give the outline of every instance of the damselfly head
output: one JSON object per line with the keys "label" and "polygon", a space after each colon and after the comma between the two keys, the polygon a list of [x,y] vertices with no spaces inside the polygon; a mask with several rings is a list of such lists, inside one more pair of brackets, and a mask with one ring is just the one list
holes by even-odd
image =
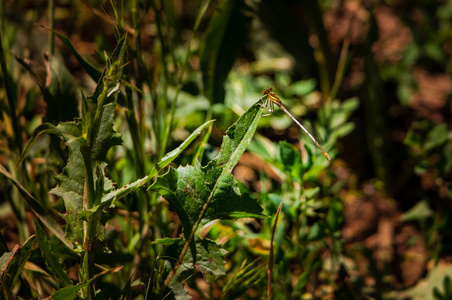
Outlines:
{"label": "damselfly head", "polygon": [[273,89],[271,88],[273,87],[270,87],[266,89],[262,92],[263,95],[267,95],[271,93]]}

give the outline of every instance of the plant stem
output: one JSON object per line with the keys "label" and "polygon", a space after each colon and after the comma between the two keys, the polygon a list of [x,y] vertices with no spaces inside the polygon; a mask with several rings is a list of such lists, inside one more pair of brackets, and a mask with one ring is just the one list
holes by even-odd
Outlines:
{"label": "plant stem", "polygon": [[[84,280],[87,281],[94,276],[95,251],[96,237],[96,231],[97,223],[93,215],[88,220],[84,222],[84,243],[83,247],[85,251],[83,259]],[[85,210],[92,208],[95,202],[95,194],[93,170],[93,164],[90,147],[86,146],[81,149],[84,160],[85,168],[85,179],[84,206]],[[94,287],[91,281],[86,288],[86,296],[89,300],[94,298]]]}

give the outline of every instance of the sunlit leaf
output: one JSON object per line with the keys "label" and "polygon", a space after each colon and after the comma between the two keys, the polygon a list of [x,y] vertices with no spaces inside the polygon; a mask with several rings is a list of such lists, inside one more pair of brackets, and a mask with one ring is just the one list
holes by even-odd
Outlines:
{"label": "sunlit leaf", "polygon": [[[250,142],[254,134],[259,120],[261,107],[256,103],[232,126],[228,130],[224,139],[219,155],[206,166],[204,167],[197,163],[193,166],[180,167],[176,169],[171,168],[166,174],[162,176],[151,186],[150,190],[158,191],[169,202],[180,218],[184,227],[185,238],[189,237],[195,223],[202,213],[202,218],[211,219],[253,217],[261,217],[262,208],[256,202],[247,195],[241,195],[236,182],[232,176],[231,171]],[[202,211],[206,204],[206,210]]]}

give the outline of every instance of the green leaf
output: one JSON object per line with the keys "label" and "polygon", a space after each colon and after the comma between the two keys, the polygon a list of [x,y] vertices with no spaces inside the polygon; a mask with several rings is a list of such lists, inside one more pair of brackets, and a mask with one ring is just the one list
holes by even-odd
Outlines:
{"label": "green leaf", "polygon": [[[67,214],[65,216],[68,226],[67,236],[68,240],[73,241],[77,240],[81,241],[83,234],[81,221],[79,223],[79,214],[83,209],[83,199],[85,179],[85,170],[83,158],[80,148],[80,137],[82,134],[80,120],[72,122],[67,122],[61,123],[57,126],[47,123],[40,126],[35,130],[26,147],[21,157],[20,162],[21,162],[32,146],[37,137],[44,133],[61,135],[67,143],[69,151],[69,156],[68,163],[61,174],[55,177],[60,185],[49,192],[63,198]],[[67,244],[67,242],[64,238],[61,240]],[[51,231],[55,228],[49,228]]]}
{"label": "green leaf", "polygon": [[41,203],[28,192],[2,165],[0,165],[0,173],[1,173],[11,180],[11,181],[17,188],[26,201],[28,205],[32,208],[37,217],[44,223],[49,230],[69,248],[71,249],[74,247],[69,243],[67,242],[64,236],[64,233],[58,224],[53,217]]}
{"label": "green leaf", "polygon": [[203,75],[203,82],[206,89],[206,97],[213,103],[223,103],[225,93],[223,84],[234,62],[238,55],[246,36],[246,25],[252,20],[246,13],[247,8],[243,0],[223,0],[219,7],[218,13],[213,18],[204,40],[204,48],[202,49],[200,65]]}
{"label": "green leaf", "polygon": [[[92,96],[88,98],[83,97],[83,118],[74,122],[61,123],[55,127],[48,124],[38,129],[42,130],[32,136],[31,142],[40,134],[44,132],[61,134],[67,143],[69,151],[69,157],[68,162],[62,173],[55,177],[59,185],[50,192],[63,198],[66,210],[65,218],[67,222],[67,240],[82,242],[83,233],[80,215],[84,208],[83,203],[84,199],[86,175],[86,161],[90,160],[89,155],[98,162],[89,172],[93,172],[93,179],[97,184],[95,193],[99,196],[95,197],[100,200],[102,194],[111,190],[113,185],[111,181],[103,174],[105,156],[108,151],[112,146],[122,144],[121,136],[113,130],[116,99],[119,92],[119,84],[122,73],[122,61],[125,51],[125,36],[119,42],[109,61],[107,67]],[[90,129],[93,137],[92,144],[87,139]],[[98,102],[99,98],[104,100]]]}
{"label": "green leaf", "polygon": [[452,277],[452,267],[446,264],[438,264],[434,265],[424,279],[420,279],[414,287],[406,291],[406,296],[415,299],[431,299],[432,294],[435,288],[440,294],[444,294],[445,299],[450,299],[451,294],[449,294],[450,286],[446,291],[444,288],[444,280],[448,277]]}
{"label": "green leaf", "polygon": [[79,294],[80,290],[89,284],[89,282],[85,282],[87,283],[82,283],[75,285],[70,285],[63,288],[55,292],[51,297],[52,299],[57,300],[65,300],[80,299]]}
{"label": "green leaf", "polygon": [[423,201],[420,201],[413,207],[408,211],[404,213],[401,217],[402,222],[416,221],[420,221],[425,220],[433,216],[433,212],[426,201],[422,200]]}
{"label": "green leaf", "polygon": [[338,201],[333,201],[335,202],[332,202],[329,208],[328,213],[326,218],[326,222],[330,231],[334,232],[334,231],[338,230],[343,221],[343,212],[344,208],[342,202]]}
{"label": "green leaf", "polygon": [[[206,282],[210,284],[214,283],[220,276],[225,275],[225,265],[224,256],[228,253],[213,241],[208,239],[196,239],[196,249],[197,255],[196,260],[193,260],[193,256],[188,253],[185,255],[180,267],[177,272],[177,277],[180,277],[183,272],[187,271],[194,272],[201,271]],[[178,255],[183,247],[185,242],[185,239],[171,239],[167,238],[156,241],[156,242],[167,246],[167,254],[173,258],[173,262],[178,259]],[[176,284],[180,283],[179,279],[173,278],[173,283]]]}
{"label": "green leaf", "polygon": [[210,284],[214,283],[220,276],[225,275],[225,265],[224,256],[228,252],[219,246],[213,241],[206,239],[196,240],[197,257],[195,261],[193,261],[193,257],[187,253],[184,258],[183,263],[178,271],[182,272],[185,270],[193,269],[201,271],[206,282]]}
{"label": "green leaf", "polygon": [[350,122],[348,123],[346,123],[341,126],[337,127],[335,131],[335,136],[338,137],[343,137],[347,135],[355,129],[355,124]]}
{"label": "green leaf", "polygon": [[304,80],[295,82],[291,85],[289,87],[289,94],[291,95],[302,96],[307,95],[312,92],[313,92],[316,86],[316,80],[314,79],[307,79],[309,80]]}
{"label": "green leaf", "polygon": [[[84,161],[81,149],[81,145],[87,149],[86,141],[80,137],[83,134],[80,119],[73,122],[67,122],[61,123],[57,126],[47,123],[40,126],[34,132],[21,157],[20,162],[21,162],[32,146],[37,137],[44,133],[61,135],[67,143],[69,151],[69,156],[68,163],[61,174],[55,177],[59,184],[57,187],[51,190],[52,193],[63,198],[67,213],[65,217],[68,224],[67,238],[72,241],[81,239],[83,234],[82,225],[79,221],[79,214],[83,209],[83,201],[85,178],[85,172]],[[109,146],[109,140],[117,138],[112,130],[108,131],[106,125],[101,125],[102,130],[109,132],[106,134],[100,134],[101,138],[97,140],[98,144],[103,142]],[[110,180],[104,178],[104,190],[107,191],[111,189],[112,184]],[[48,228],[55,232],[56,228],[60,226],[54,226],[54,220],[52,226]],[[109,151],[103,145],[99,151]],[[103,124],[113,124],[109,120],[105,120]],[[111,113],[107,113],[110,117],[112,118]],[[49,221],[46,222],[40,218],[47,225]],[[62,241],[67,244],[63,237]],[[95,174],[93,178],[98,178]],[[63,236],[63,234],[57,233]]]}
{"label": "green leaf", "polygon": [[359,106],[359,102],[358,98],[351,98],[347,99],[341,103],[341,110],[343,110],[347,115],[347,119],[349,118],[350,114],[354,112],[358,107]]}
{"label": "green leaf", "polygon": [[83,224],[79,220],[79,214],[83,209],[83,200],[85,180],[85,167],[82,153],[81,153],[79,141],[75,140],[69,143],[68,142],[69,154],[68,162],[62,173],[55,177],[59,185],[49,192],[63,198],[63,199],[66,210],[65,218],[67,223],[66,238],[71,241],[77,241],[81,242],[83,239]]}
{"label": "green leaf", "polygon": [[33,235],[27,239],[22,246],[16,245],[13,249],[10,254],[5,268],[0,278],[0,291],[10,291],[12,287],[17,280],[23,269],[31,253],[32,247],[35,240],[35,235]]}
{"label": "green leaf", "polygon": [[37,241],[42,255],[46,264],[55,276],[59,279],[63,286],[71,285],[72,283],[70,279],[67,276],[60,263],[57,259],[53,253],[46,235],[44,231],[39,224],[39,223],[33,220],[34,225],[35,225]]}
{"label": "green leaf", "polygon": [[93,149],[93,159],[100,161],[104,161],[107,153],[111,147],[122,144],[122,138],[120,134],[116,132],[113,128],[114,124],[114,116],[116,108],[116,101],[104,106],[104,112],[103,112],[99,130]]}
{"label": "green leaf", "polygon": [[425,142],[423,146],[424,149],[428,151],[443,144],[448,140],[450,131],[448,128],[447,124],[441,124],[436,126],[427,134]]}
{"label": "green leaf", "polygon": [[198,162],[193,166],[180,167],[176,170],[172,168],[166,174],[162,176],[151,186],[150,190],[157,191],[166,198],[181,220],[183,227],[185,238],[189,237],[196,221],[200,218],[210,220],[227,218],[262,217],[262,209],[256,202],[247,195],[242,195],[231,173],[238,160],[249,144],[254,134],[260,117],[261,107],[258,102],[247,111],[242,116],[226,133],[219,155],[206,166],[201,166]]}
{"label": "green leaf", "polygon": [[288,143],[284,142],[280,142],[278,145],[279,154],[281,161],[283,170],[288,173],[291,174],[292,178],[297,180],[298,182],[302,182],[303,172],[303,164],[301,158],[301,154],[296,150],[294,146]]}
{"label": "green leaf", "polygon": [[323,226],[320,222],[316,222],[309,228],[309,232],[307,238],[308,241],[314,241],[319,240],[324,237],[324,230]]}
{"label": "green leaf", "polygon": [[420,147],[421,143],[421,136],[417,133],[410,129],[407,133],[406,138],[405,136],[404,142],[405,144],[411,147]]}
{"label": "green leaf", "polygon": [[56,126],[50,123],[46,123],[41,125],[36,128],[29,140],[19,160],[18,165],[20,165],[25,157],[28,153],[32,147],[37,138],[41,135],[45,133],[50,134],[57,134],[57,135],[61,134],[65,138],[67,142],[69,142],[75,139],[81,135],[81,127],[78,120],[73,122],[67,122],[61,123]]}

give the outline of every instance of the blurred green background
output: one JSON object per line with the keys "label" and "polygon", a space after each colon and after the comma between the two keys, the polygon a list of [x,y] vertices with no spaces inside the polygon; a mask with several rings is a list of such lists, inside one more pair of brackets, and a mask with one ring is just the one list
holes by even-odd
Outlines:
{"label": "blurred green background", "polygon": [[[2,77],[0,84],[0,163],[46,207],[65,213],[63,201],[48,192],[57,185],[54,176],[62,172],[68,158],[68,149],[58,138],[46,136],[39,138],[18,168],[19,158],[35,128],[44,122],[57,124],[80,116],[82,95],[91,95],[107,60],[123,33],[128,36],[123,79],[140,90],[122,87],[117,106],[114,129],[122,135],[123,144],[108,151],[106,172],[118,188],[145,176],[165,154],[179,146],[197,127],[214,118],[216,123],[173,162],[173,166],[208,162],[217,154],[225,132],[271,85],[282,101],[318,131],[332,159],[329,163],[277,107],[272,116],[263,117],[251,144],[233,171],[241,191],[252,193],[269,217],[274,217],[280,201],[284,203],[274,238],[275,256],[272,290],[275,299],[451,299],[452,249],[452,107],[451,103],[452,1],[297,1],[293,0],[153,1],[1,1]],[[182,228],[177,216],[160,196],[142,189],[131,194],[108,210],[111,218],[105,225],[105,241],[112,254],[98,257],[97,263],[106,267],[123,266],[121,271],[98,280],[99,298],[160,298],[158,288],[166,267],[160,259],[169,249],[152,243],[159,238],[178,237]],[[183,287],[193,299],[266,299],[266,276],[273,218],[254,219],[226,220],[203,224],[199,235],[210,238],[229,252],[225,256],[225,274],[209,285],[198,272],[185,278]],[[31,210],[10,181],[2,175],[0,182],[0,221],[2,253],[8,253],[34,233]],[[35,248],[11,295],[30,299],[50,296],[57,287]],[[77,283],[77,259],[54,246],[70,279]],[[53,35],[50,27],[61,35]]]}

